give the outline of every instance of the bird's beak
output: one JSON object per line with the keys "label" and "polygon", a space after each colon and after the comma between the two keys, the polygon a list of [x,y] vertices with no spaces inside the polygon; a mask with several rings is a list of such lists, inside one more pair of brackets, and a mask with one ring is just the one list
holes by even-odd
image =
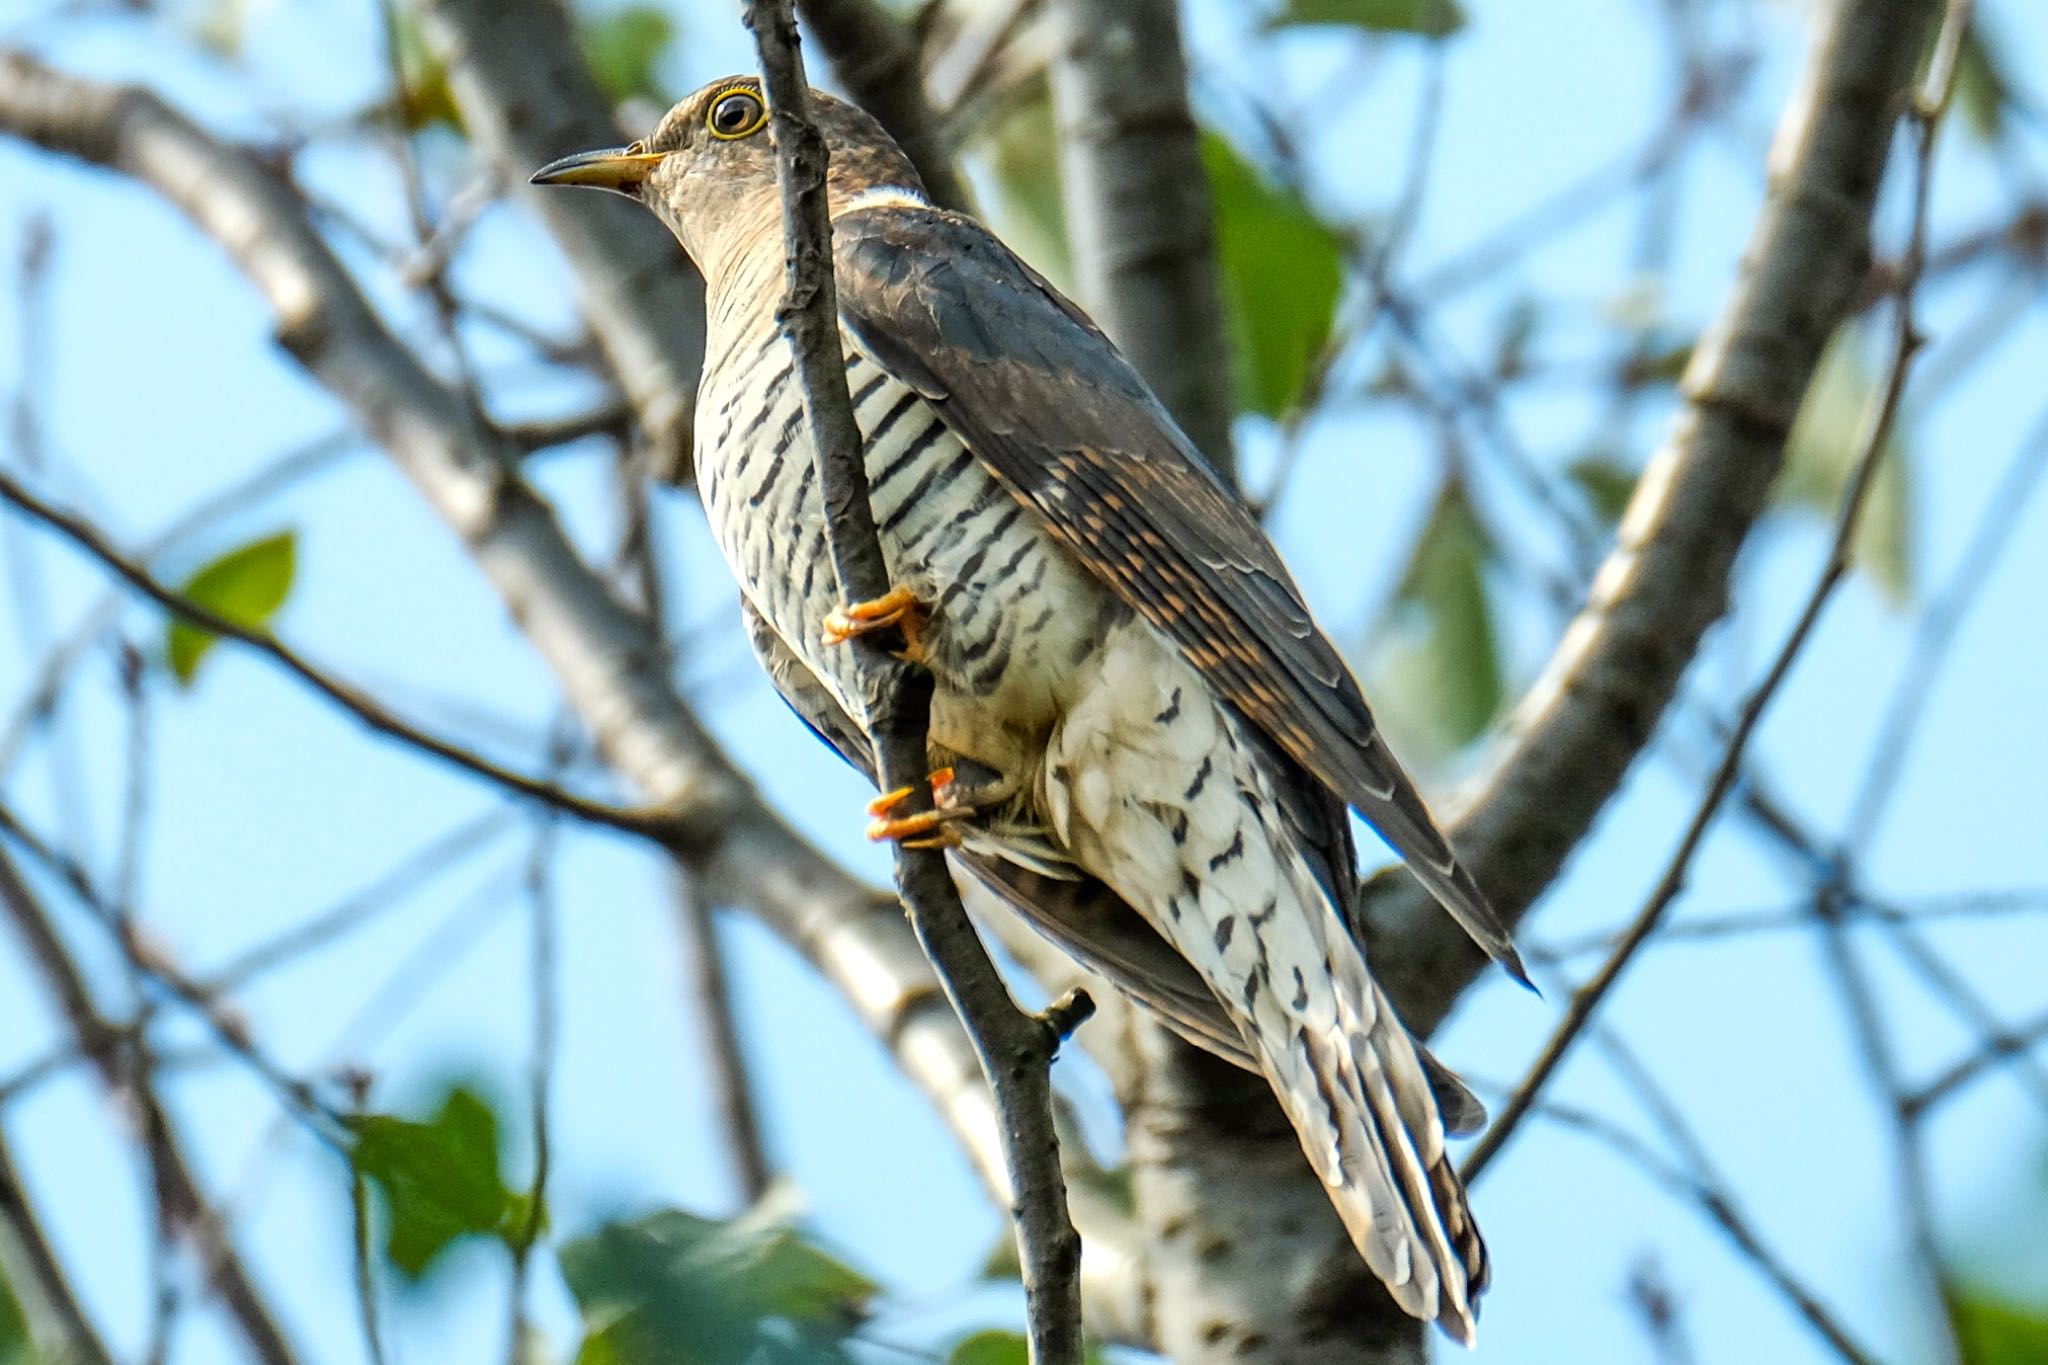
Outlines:
{"label": "bird's beak", "polygon": [[598,150],[574,154],[554,161],[533,174],[529,182],[538,185],[562,185],[606,189],[634,198],[665,154],[642,152],[627,148]]}

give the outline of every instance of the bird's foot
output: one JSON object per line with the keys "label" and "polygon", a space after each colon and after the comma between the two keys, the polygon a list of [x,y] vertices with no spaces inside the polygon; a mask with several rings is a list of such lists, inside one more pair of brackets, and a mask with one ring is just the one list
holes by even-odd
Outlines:
{"label": "bird's foot", "polygon": [[824,623],[824,641],[829,645],[838,645],[857,637],[893,627],[901,630],[905,643],[904,656],[914,660],[920,656],[920,635],[928,613],[925,607],[908,588],[897,586],[881,597],[837,607],[827,613]]}
{"label": "bird's foot", "polygon": [[865,831],[871,841],[897,841],[905,847],[918,849],[958,847],[962,841],[954,825],[975,815],[975,808],[958,797],[955,769],[950,766],[933,771],[928,778],[933,804],[929,809],[900,816],[893,814],[914,794],[914,787],[905,786],[878,796],[867,804],[866,811],[873,818]]}

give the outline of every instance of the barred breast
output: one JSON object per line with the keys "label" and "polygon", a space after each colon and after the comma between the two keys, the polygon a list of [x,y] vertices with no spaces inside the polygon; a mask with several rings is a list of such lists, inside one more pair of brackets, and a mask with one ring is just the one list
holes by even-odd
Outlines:
{"label": "barred breast", "polygon": [[[1023,782],[1020,764],[1035,764],[1075,671],[1125,610],[1053,542],[1040,525],[949,430],[931,405],[855,348],[848,338],[846,368],[880,540],[893,583],[910,589],[931,612],[921,640],[935,681],[933,743]],[[791,650],[827,684],[850,715],[861,715],[855,653],[825,643],[822,622],[839,600],[824,531],[824,512],[792,349],[772,324],[731,344],[708,365],[700,392],[697,444],[697,480],[715,538],[748,600]]]}

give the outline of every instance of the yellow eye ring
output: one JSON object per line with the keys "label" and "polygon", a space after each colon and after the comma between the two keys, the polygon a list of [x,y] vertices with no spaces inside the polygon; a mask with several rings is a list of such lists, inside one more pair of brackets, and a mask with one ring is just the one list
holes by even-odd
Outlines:
{"label": "yellow eye ring", "polygon": [[768,122],[768,112],[761,97],[753,90],[743,87],[734,87],[719,92],[709,103],[705,121],[707,129],[713,137],[722,140],[738,140],[749,136],[760,130]]}

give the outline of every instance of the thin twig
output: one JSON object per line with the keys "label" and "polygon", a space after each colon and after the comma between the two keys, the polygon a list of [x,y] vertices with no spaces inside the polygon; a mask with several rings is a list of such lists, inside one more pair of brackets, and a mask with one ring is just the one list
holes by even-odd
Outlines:
{"label": "thin twig", "polygon": [[193,1239],[206,1282],[216,1293],[253,1354],[266,1365],[292,1365],[296,1358],[270,1307],[226,1233],[225,1226],[198,1181],[154,1086],[132,1074],[120,1057],[119,1032],[100,1015],[81,972],[41,904],[0,849],[0,905],[28,947],[30,957],[58,1003],[80,1045],[93,1060],[108,1088],[125,1096],[133,1110],[164,1218]]}
{"label": "thin twig", "polygon": [[[899,890],[914,927],[976,1049],[1005,1127],[1005,1156],[1014,1194],[1013,1218],[1026,1294],[1033,1365],[1078,1365],[1081,1360],[1080,1240],[1069,1216],[1051,1102],[1050,1067],[1061,1035],[1053,1023],[1017,1010],[967,918],[940,850],[911,850],[898,844],[895,853]],[[773,119],[788,257],[786,295],[777,315],[796,355],[838,590],[848,603],[880,598],[891,588],[869,501],[861,439],[844,377],[826,191],[827,148],[809,117],[809,96],[789,0],[750,0],[745,18],[756,39]],[[881,788],[926,792],[931,675],[893,656],[871,636],[853,640],[864,674],[866,722]]]}
{"label": "thin twig", "polygon": [[589,822],[666,842],[679,836],[678,821],[660,811],[620,807],[586,798],[496,764],[461,746],[416,728],[349,684],[336,679],[266,633],[225,618],[168,587],[110,543],[89,521],[42,499],[5,472],[0,472],[0,499],[60,535],[142,595],[189,624],[253,650],[378,733],[391,737],[518,795]]}
{"label": "thin twig", "polygon": [[677,916],[686,942],[685,989],[701,1032],[729,1162],[736,1178],[743,1207],[751,1207],[767,1192],[773,1176],[751,1087],[732,1000],[716,912],[686,869],[678,868],[674,875]]}
{"label": "thin twig", "polygon": [[63,1268],[29,1198],[28,1190],[13,1160],[4,1132],[0,1132],[0,1283],[13,1290],[29,1326],[29,1350],[23,1354],[26,1360],[46,1359],[72,1365],[109,1365],[112,1359]]}

